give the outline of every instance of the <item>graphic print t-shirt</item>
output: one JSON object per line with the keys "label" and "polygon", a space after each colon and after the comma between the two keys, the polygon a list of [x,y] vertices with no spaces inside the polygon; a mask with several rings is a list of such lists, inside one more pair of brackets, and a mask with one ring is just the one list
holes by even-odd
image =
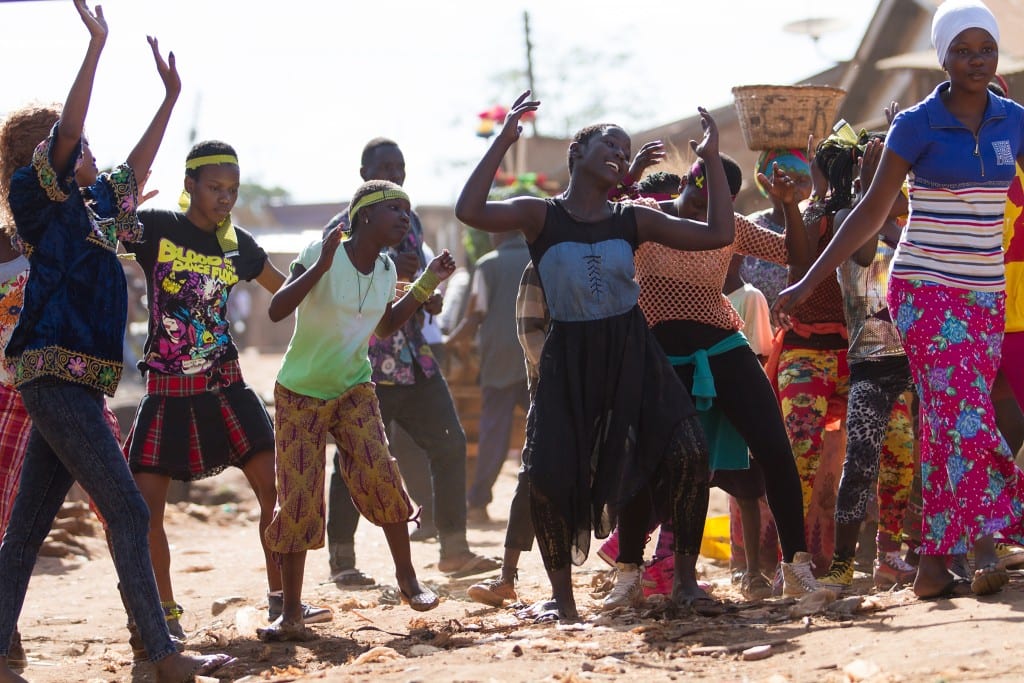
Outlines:
{"label": "graphic print t-shirt", "polygon": [[149,331],[142,365],[159,373],[189,375],[205,372],[227,361],[237,359],[237,350],[231,338],[226,314],[229,291],[240,280],[251,280],[262,272],[267,256],[249,232],[237,227],[238,254],[226,258],[215,235],[199,229],[181,213],[161,210],[145,210],[138,213],[144,229],[141,241],[125,245],[137,258],[146,275],[149,315]]}

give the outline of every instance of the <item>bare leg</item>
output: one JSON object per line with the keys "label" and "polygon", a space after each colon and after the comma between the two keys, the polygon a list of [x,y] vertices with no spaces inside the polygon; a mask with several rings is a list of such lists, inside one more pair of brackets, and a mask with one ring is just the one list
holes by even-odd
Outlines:
{"label": "bare leg", "polygon": [[735,498],[740,509],[744,551],[746,557],[747,571],[755,575],[761,573],[760,553],[761,545],[760,536],[761,520],[759,499],[754,498],[746,499]]}
{"label": "bare leg", "polygon": [[548,575],[552,588],[552,598],[559,620],[578,620],[579,616],[574,598],[571,575],[571,564],[557,570],[548,570]]}
{"label": "bare leg", "polygon": [[150,556],[161,602],[174,601],[170,570],[171,561],[169,547],[164,527],[164,513],[170,481],[169,476],[148,472],[139,472],[134,475],[135,481],[150,511],[149,536]]}
{"label": "bare leg", "polygon": [[432,609],[438,605],[438,597],[431,591],[422,587],[418,580],[416,573],[411,561],[411,553],[407,522],[383,524],[382,526],[394,561],[399,589],[405,599],[414,610],[421,611]]}
{"label": "bare leg", "polygon": [[252,456],[246,464],[243,471],[252,488],[260,506],[259,537],[263,550],[269,591],[274,592],[282,589],[282,579],[281,570],[274,561],[271,552],[266,545],[265,532],[273,517],[276,500],[275,468],[274,455],[273,451],[262,451]]}

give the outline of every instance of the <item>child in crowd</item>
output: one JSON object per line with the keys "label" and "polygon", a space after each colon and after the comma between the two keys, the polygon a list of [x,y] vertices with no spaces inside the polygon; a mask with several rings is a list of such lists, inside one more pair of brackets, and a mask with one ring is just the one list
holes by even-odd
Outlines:
{"label": "child in crowd", "polygon": [[332,434],[339,448],[342,475],[356,506],[367,519],[383,528],[395,565],[400,595],[417,612],[436,608],[438,596],[420,585],[411,562],[407,522],[415,515],[395,460],[390,455],[371,376],[368,346],[372,333],[385,338],[405,323],[432,294],[435,287],[455,270],[454,260],[446,250],[436,257],[400,300],[394,303],[398,268],[381,250],[399,244],[409,230],[411,209],[407,194],[396,183],[370,180],[359,187],[352,197],[349,210],[350,238],[342,242],[342,226],[334,228],[321,240],[306,247],[293,264],[287,282],[272,298],[268,314],[276,322],[296,310],[295,330],[284,357],[275,388],[278,504],[266,537],[269,548],[280,559],[284,589],[284,610],[279,620],[258,634],[263,640],[306,640],[313,637],[304,627],[300,602],[306,552],[323,546],[325,531],[325,441]]}
{"label": "child in crowd", "polygon": [[[515,602],[518,598],[515,589],[515,583],[518,577],[518,565],[521,553],[532,549],[535,536],[530,515],[530,479],[529,475],[530,451],[524,447],[521,456],[522,464],[518,474],[517,485],[510,506],[500,578],[486,580],[470,586],[467,593],[472,600],[496,607],[502,606],[506,601]],[[524,353],[530,402],[529,412],[533,410],[539,373],[539,366],[545,339],[551,323],[543,288],[534,266],[531,261],[526,267],[520,281],[516,302],[516,322],[518,339]]]}
{"label": "child in crowd", "polygon": [[[865,243],[837,271],[844,298],[849,339],[848,362],[851,374],[847,416],[847,449],[836,501],[835,551],[829,571],[819,580],[828,587],[843,590],[852,585],[857,538],[867,513],[867,502],[877,483],[879,519],[873,575],[875,586],[884,589],[913,580],[917,570],[901,558],[902,531],[913,475],[913,424],[908,391],[913,387],[909,365],[885,298],[892,258],[902,231],[897,219],[906,214],[906,198],[900,193],[876,238]],[[869,187],[880,159],[883,136],[873,136],[865,143],[858,182],[860,195]],[[840,229],[851,210],[839,210],[835,220]],[[883,479],[878,479],[881,461]]]}
{"label": "child in crowd", "polygon": [[1020,471],[995,425],[990,392],[1000,362],[1005,316],[1005,278],[1001,244],[1006,192],[1024,155],[1024,106],[990,93],[986,87],[997,70],[999,31],[994,15],[977,0],[946,0],[933,17],[932,38],[939,62],[950,78],[920,103],[896,115],[888,134],[879,167],[863,200],[855,207],[836,236],[800,281],[781,293],[774,310],[784,324],[799,313],[799,304],[880,228],[909,172],[914,174],[910,187],[910,218],[894,256],[887,297],[907,355],[920,400],[920,435],[923,508],[921,556],[913,590],[921,597],[940,597],[963,593],[967,588],[946,566],[952,556],[974,549],[977,566],[969,587],[978,596],[997,592],[1009,579],[997,558],[994,533],[1016,541],[1022,540]]}
{"label": "child in crowd", "polygon": [[[236,150],[222,141],[206,141],[195,144],[186,157],[181,211],[145,210],[138,212],[143,228],[138,238],[124,244],[135,255],[147,279],[149,329],[140,367],[146,375],[146,390],[124,448],[137,484],[150,510],[150,548],[157,584],[172,636],[186,637],[179,620],[183,610],[174,597],[170,571],[170,551],[164,528],[164,509],[171,480],[190,481],[214,475],[231,465],[242,469],[260,505],[260,539],[264,549],[268,586],[268,618],[273,622],[281,613],[281,577],[262,538],[275,506],[273,427],[262,400],[243,379],[227,316],[228,295],[239,280],[254,280],[273,294],[285,280],[249,232],[232,223],[231,213],[238,195],[240,172]],[[329,609],[303,606],[307,624],[331,620]]]}
{"label": "child in crowd", "polygon": [[[17,494],[0,551],[0,681],[24,681],[9,670],[8,653],[37,553],[71,485],[78,480],[107,522],[115,567],[127,602],[149,656],[155,662],[158,681],[178,681],[213,672],[232,660],[224,655],[189,657],[179,654],[168,633],[149,559],[146,522],[148,512],[104,415],[104,394],[113,395],[119,380],[126,318],[126,284],[116,253],[118,240],[137,239],[139,227],[135,209],[139,198],[137,178],[147,177],[181,87],[172,52],[165,63],[155,38],[148,38],[166,94],[152,122],[125,162],[110,173],[99,174],[83,130],[96,70],[109,31],[101,8],[90,11],[83,0],[73,3],[91,38],[86,55],[62,109],[31,107],[11,113],[4,124],[0,202],[7,204],[31,265],[20,318],[6,349],[6,357],[16,367],[14,380],[32,424]],[[49,135],[41,125],[50,124],[59,116]]]}
{"label": "child in crowd", "polygon": [[[619,182],[628,166],[630,139],[620,127],[609,124],[592,125],[578,132],[569,148],[570,184],[562,198],[520,197],[494,203],[487,200],[491,182],[507,149],[520,137],[519,117],[540,106],[525,93],[515,101],[500,132],[464,187],[456,206],[456,216],[465,223],[490,232],[523,231],[543,286],[552,321],[542,354],[535,403],[528,420],[527,446],[530,450],[530,496],[534,527],[554,594],[539,619],[578,619],[571,578],[571,565],[585,561],[592,531],[604,538],[620,520],[620,564],[638,566],[642,561],[644,539],[655,501],[671,507],[679,566],[698,555],[707,505],[707,451],[690,400],[649,331],[637,303],[639,290],[634,280],[633,253],[643,241],[656,240],[678,248],[715,249],[733,241],[733,222],[727,184],[719,157],[717,127],[705,110],[700,110],[705,136],[695,151],[709,159],[710,224],[678,219],[645,207],[608,202],[608,192]],[[705,595],[694,576],[677,571],[672,599],[681,604]]]}

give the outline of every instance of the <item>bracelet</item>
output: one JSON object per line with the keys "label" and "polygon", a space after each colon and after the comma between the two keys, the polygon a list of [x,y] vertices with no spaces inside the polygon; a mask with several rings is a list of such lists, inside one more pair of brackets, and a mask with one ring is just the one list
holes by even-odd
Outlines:
{"label": "bracelet", "polygon": [[440,278],[428,269],[423,272],[420,276],[413,284],[410,290],[414,298],[420,303],[424,303],[429,299],[437,285],[440,283]]}

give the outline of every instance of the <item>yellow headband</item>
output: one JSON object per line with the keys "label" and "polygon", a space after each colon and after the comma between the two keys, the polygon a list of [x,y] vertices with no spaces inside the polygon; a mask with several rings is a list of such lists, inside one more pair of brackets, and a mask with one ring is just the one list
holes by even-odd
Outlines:
{"label": "yellow headband", "polygon": [[403,190],[397,189],[385,189],[370,193],[360,198],[357,204],[349,209],[349,223],[354,226],[357,212],[363,208],[374,204],[393,199],[403,199],[409,202],[409,197]]}
{"label": "yellow headband", "polygon": [[228,154],[218,154],[199,157],[187,160],[185,166],[186,170],[194,170],[202,166],[221,164],[231,164],[238,165],[238,161],[236,156]]}

